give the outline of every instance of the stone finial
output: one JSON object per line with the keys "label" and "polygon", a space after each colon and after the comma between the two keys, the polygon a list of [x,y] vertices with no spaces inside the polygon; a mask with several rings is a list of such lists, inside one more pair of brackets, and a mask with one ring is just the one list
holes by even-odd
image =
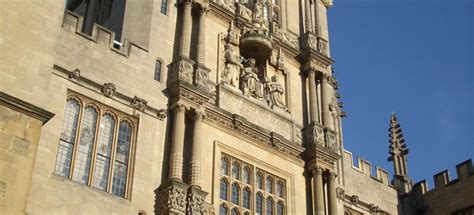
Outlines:
{"label": "stone finial", "polygon": [[410,150],[407,148],[400,124],[398,122],[396,115],[392,114],[390,119],[389,136],[389,141],[390,143],[389,147],[389,151],[390,157],[387,159],[394,162],[395,175],[401,175],[405,176],[408,174],[407,171],[406,157]]}

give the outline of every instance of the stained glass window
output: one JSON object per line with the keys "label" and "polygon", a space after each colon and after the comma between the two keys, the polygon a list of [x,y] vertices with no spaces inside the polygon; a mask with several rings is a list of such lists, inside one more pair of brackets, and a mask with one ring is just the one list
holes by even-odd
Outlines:
{"label": "stained glass window", "polygon": [[[55,174],[64,177],[69,178],[79,183],[88,185],[124,198],[127,198],[127,189],[128,173],[130,166],[130,155],[132,146],[133,128],[134,122],[127,120],[130,118],[117,111],[113,111],[103,105],[79,95],[71,95],[67,102],[63,122],[58,149],[55,167]],[[118,126],[117,125],[117,120],[122,119]],[[84,107],[80,104],[86,104]]]}

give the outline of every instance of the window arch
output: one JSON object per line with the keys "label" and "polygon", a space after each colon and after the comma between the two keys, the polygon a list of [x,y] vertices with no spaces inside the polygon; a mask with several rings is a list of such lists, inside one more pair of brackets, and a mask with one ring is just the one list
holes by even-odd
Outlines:
{"label": "window arch", "polygon": [[[154,76],[154,80],[159,81],[161,81],[162,75],[162,61],[160,60],[156,60],[155,65]],[[163,0],[161,1],[166,1],[164,0]]]}
{"label": "window arch", "polygon": [[229,175],[229,163],[227,159],[226,158],[222,158],[221,161],[221,174],[224,175]]}
{"label": "window arch", "polygon": [[263,213],[263,195],[260,193],[258,193],[256,197],[256,213],[261,214]]}
{"label": "window arch", "polygon": [[88,185],[123,198],[127,198],[128,194],[129,173],[131,166],[131,156],[134,143],[134,138],[136,131],[136,121],[125,114],[90,99],[74,93],[69,93],[60,138],[55,166],[55,174],[65,177],[82,184]]}
{"label": "window arch", "polygon": [[283,215],[284,213],[285,206],[284,206],[283,202],[279,201],[277,204],[277,215]]}
{"label": "window arch", "polygon": [[242,181],[247,184],[251,184],[251,172],[249,168],[247,167],[246,166],[243,170]]}
{"label": "window arch", "polygon": [[274,203],[272,199],[270,198],[272,197],[267,197],[266,202],[266,215],[273,215],[274,213]]}
{"label": "window arch", "polygon": [[225,179],[221,179],[220,184],[220,198],[223,200],[227,200],[228,198],[228,183]]}
{"label": "window arch", "polygon": [[239,180],[240,178],[240,167],[238,163],[237,162],[233,162],[235,163],[232,163],[232,177],[235,179]]}
{"label": "window arch", "polygon": [[276,194],[278,197],[283,198],[284,194],[284,191],[285,187],[282,181],[278,181],[276,189]]}
{"label": "window arch", "polygon": [[266,191],[268,193],[273,193],[273,180],[271,176],[267,176],[265,183]]}
{"label": "window arch", "polygon": [[231,201],[232,203],[237,205],[239,204],[239,200],[240,190],[239,185],[237,183],[233,183],[232,186],[232,190]]}
{"label": "window arch", "polygon": [[228,213],[228,209],[226,205],[225,204],[221,204],[219,208],[219,215],[227,215]]}
{"label": "window arch", "polygon": [[258,174],[257,172],[256,185],[257,183],[257,188],[259,189],[263,189],[263,175],[259,172]]}
{"label": "window arch", "polygon": [[232,209],[231,215],[240,215],[239,210],[237,208],[233,208],[235,209]]}
{"label": "window arch", "polygon": [[243,200],[242,204],[244,208],[249,209],[250,209],[251,205],[251,191],[247,186],[243,191],[243,192],[242,196]]}

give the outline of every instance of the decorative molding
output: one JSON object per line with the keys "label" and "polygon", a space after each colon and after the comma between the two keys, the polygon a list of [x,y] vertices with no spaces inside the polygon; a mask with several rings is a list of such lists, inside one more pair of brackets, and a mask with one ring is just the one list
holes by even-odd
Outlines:
{"label": "decorative molding", "polygon": [[[162,109],[153,107],[148,105],[146,100],[140,101],[134,100],[136,96],[132,96],[126,95],[117,89],[116,84],[108,83],[104,83],[102,84],[96,81],[90,79],[81,75],[74,79],[69,78],[79,71],[80,69],[68,70],[60,66],[55,64],[52,68],[56,71],[52,73],[73,83],[74,83],[108,97],[109,98],[131,107],[138,109],[144,113],[155,118],[161,119],[162,113],[160,113]],[[106,95],[105,90],[112,91],[112,84],[115,89],[112,93],[108,92],[109,96]],[[133,107],[132,104],[133,102],[137,108]],[[138,104],[143,102],[145,104]]]}
{"label": "decorative molding", "polygon": [[51,119],[55,114],[43,109],[25,101],[19,99],[3,92],[0,92],[0,105],[10,108],[24,114],[36,119],[42,122],[43,125]]}

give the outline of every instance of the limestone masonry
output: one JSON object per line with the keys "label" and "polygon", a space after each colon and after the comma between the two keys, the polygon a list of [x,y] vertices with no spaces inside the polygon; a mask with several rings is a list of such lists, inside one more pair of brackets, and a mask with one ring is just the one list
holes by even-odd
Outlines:
{"label": "limestone masonry", "polygon": [[434,188],[430,190],[425,181],[414,183],[409,176],[407,158],[409,152],[396,116],[391,116],[389,130],[389,160],[394,164],[394,175],[359,158],[355,166],[352,154],[343,147],[341,119],[347,115],[343,110],[330,52],[327,11],[333,4],[332,0],[68,0],[15,1],[8,0],[0,3],[0,214],[209,214],[230,215],[263,214],[268,215],[409,214],[474,214],[474,172],[471,159],[457,165],[457,179],[450,179],[447,170],[434,175]]}

